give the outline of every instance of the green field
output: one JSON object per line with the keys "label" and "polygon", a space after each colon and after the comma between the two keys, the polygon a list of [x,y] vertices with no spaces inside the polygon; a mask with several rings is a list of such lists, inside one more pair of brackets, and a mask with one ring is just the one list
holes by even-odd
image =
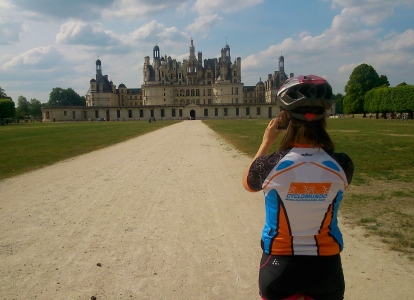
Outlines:
{"label": "green field", "polygon": [[[376,234],[393,249],[405,252],[410,258],[414,259],[414,156],[414,122],[411,120],[404,122],[397,120],[390,121],[381,119],[342,118],[340,119],[328,119],[328,131],[334,142],[337,151],[347,153],[353,160],[355,167],[355,171],[352,183],[349,187],[341,208],[346,222],[355,225],[362,226],[367,229],[367,234]],[[264,130],[270,120],[249,120],[219,120],[205,121],[205,123],[238,149],[250,156],[254,156],[261,142]]]}
{"label": "green field", "polygon": [[19,123],[6,126],[0,126],[0,180],[9,177],[13,176],[51,164],[72,157],[103,148],[172,124],[178,121],[159,121],[150,123],[145,121],[137,122],[124,122],[77,122],[55,123]]}

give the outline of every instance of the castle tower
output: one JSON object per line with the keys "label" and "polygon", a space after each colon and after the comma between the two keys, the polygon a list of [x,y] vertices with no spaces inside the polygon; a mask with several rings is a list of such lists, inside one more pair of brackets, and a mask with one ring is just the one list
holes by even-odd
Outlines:
{"label": "castle tower", "polygon": [[202,63],[202,53],[200,50],[198,53],[198,61],[201,66]]}
{"label": "castle tower", "polygon": [[153,49],[153,65],[154,69],[156,69],[157,70],[161,63],[160,60],[160,50],[158,46],[156,45]]}
{"label": "castle tower", "polygon": [[191,44],[189,48],[190,54],[189,59],[190,57],[190,61],[192,58],[195,58],[195,48],[193,44],[193,40],[191,37]]}
{"label": "castle tower", "polygon": [[279,58],[279,63],[278,67],[279,71],[279,87],[282,86],[286,79],[285,77],[284,64],[284,57],[281,55]]}
{"label": "castle tower", "polygon": [[101,60],[97,59],[99,60],[96,60],[96,73],[98,76],[98,74],[102,75]]}

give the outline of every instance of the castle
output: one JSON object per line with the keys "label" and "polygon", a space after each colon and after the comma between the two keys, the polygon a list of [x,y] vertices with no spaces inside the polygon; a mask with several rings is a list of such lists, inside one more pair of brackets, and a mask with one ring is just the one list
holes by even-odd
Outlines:
{"label": "castle", "polygon": [[[242,117],[255,118],[271,118],[280,111],[275,102],[278,89],[288,78],[284,70],[284,57],[280,55],[278,70],[268,76],[265,82],[260,81],[254,86],[245,86],[241,80],[241,58],[237,57],[232,63],[230,52],[230,47],[227,43],[221,50],[220,58],[203,59],[202,52],[195,53],[195,48],[192,38],[189,49],[189,57],[181,62],[166,55],[162,56],[158,44],[153,49],[152,64],[149,56],[144,57],[143,74],[143,83],[141,88],[128,88],[122,83],[117,87],[107,76],[102,74],[102,62],[98,59],[96,63],[96,76],[90,80],[88,92],[86,94],[86,107],[48,107],[43,109],[43,121],[84,120],[103,119],[108,121],[121,119],[130,120],[138,120],[152,118],[160,119],[189,118],[238,118]],[[290,77],[295,76],[290,72]]]}

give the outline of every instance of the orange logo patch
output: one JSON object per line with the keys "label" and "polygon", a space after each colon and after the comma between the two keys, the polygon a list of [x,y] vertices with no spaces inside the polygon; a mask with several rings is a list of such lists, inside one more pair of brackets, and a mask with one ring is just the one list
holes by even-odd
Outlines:
{"label": "orange logo patch", "polygon": [[324,194],[329,192],[331,185],[331,183],[302,183],[294,182],[290,184],[289,192],[287,193],[302,194]]}

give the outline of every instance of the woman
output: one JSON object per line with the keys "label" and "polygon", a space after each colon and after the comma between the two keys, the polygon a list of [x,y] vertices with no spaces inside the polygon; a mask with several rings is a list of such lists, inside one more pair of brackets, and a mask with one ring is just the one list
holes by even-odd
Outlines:
{"label": "woman", "polygon": [[[265,198],[266,218],[261,243],[263,251],[259,274],[259,291],[262,299],[298,299],[299,295],[303,295],[304,299],[327,300],[343,299],[345,286],[340,254],[343,248],[342,236],[337,223],[337,212],[346,187],[351,181],[353,173],[353,163],[346,154],[334,152],[334,145],[326,130],[325,110],[331,108],[332,88],[325,79],[312,75],[290,78],[279,90],[277,100],[282,109],[278,117],[271,120],[265,131],[259,150],[244,175],[243,183],[246,190],[254,192],[263,190]],[[267,154],[281,132],[286,132],[278,150],[271,154]]]}

